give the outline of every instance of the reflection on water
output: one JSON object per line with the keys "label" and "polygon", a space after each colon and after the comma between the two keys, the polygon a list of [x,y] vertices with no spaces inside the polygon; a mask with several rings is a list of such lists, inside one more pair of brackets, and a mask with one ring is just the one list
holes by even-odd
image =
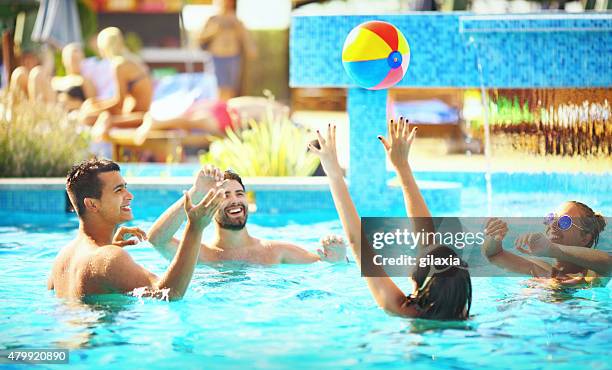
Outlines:
{"label": "reflection on water", "polygon": [[409,328],[409,333],[422,334],[429,332],[437,332],[447,330],[451,330],[472,331],[477,328],[477,324],[468,320],[469,321],[440,321],[430,320],[416,319],[410,321]]}
{"label": "reflection on water", "polygon": [[497,146],[511,145],[512,149],[540,155],[577,156],[597,156],[608,157],[612,155],[612,116],[609,103],[610,89],[553,89],[549,90],[526,89],[522,90],[492,90],[493,99],[490,104],[492,134],[508,136],[509,144],[502,140],[497,140]]}
{"label": "reflection on water", "polygon": [[[61,300],[54,315],[57,321],[57,325],[65,328],[70,335],[59,340],[54,343],[56,347],[72,349],[97,347],[96,336],[102,334],[103,328],[113,327],[121,313],[128,311],[136,302],[136,298],[118,294],[89,296],[84,298],[82,302],[71,300]],[[127,343],[127,340],[115,340],[112,344]]]}

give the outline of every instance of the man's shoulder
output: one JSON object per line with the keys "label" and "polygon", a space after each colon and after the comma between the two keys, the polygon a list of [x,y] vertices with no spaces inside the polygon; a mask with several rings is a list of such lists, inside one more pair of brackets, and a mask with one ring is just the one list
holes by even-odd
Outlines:
{"label": "man's shoulder", "polygon": [[267,245],[273,248],[286,248],[299,247],[295,244],[287,241],[277,240],[260,240],[261,244],[263,245]]}
{"label": "man's shoulder", "polygon": [[91,257],[91,262],[102,269],[102,270],[106,270],[114,264],[120,263],[126,259],[130,259],[129,253],[122,248],[114,245],[105,245],[97,248]]}
{"label": "man's shoulder", "polygon": [[273,254],[283,257],[287,255],[293,255],[297,253],[303,253],[305,249],[293,243],[287,241],[283,241],[263,240],[262,245],[267,246]]}
{"label": "man's shoulder", "polygon": [[269,250],[270,252],[281,253],[285,251],[294,249],[295,248],[299,248],[298,246],[292,243],[284,241],[276,240],[265,240],[261,239],[257,242],[262,249]]}

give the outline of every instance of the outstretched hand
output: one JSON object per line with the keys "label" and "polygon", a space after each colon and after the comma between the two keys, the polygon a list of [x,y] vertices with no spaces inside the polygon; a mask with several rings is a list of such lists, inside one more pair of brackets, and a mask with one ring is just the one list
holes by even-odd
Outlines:
{"label": "outstretched hand", "polygon": [[321,239],[321,245],[324,249],[317,249],[317,253],[322,261],[331,262],[338,262],[347,260],[346,257],[347,249],[347,245],[342,237],[334,235],[330,235]]}
{"label": "outstretched hand", "polygon": [[209,190],[219,185],[219,183],[223,181],[223,175],[222,171],[218,168],[211,165],[205,165],[198,173],[194,185],[195,190],[202,194],[206,194]]}
{"label": "outstretched hand", "polygon": [[210,223],[223,200],[224,189],[219,187],[215,187],[209,190],[205,197],[197,204],[193,206],[189,192],[184,192],[185,199],[184,206],[185,212],[189,221],[202,227],[206,227]]}
{"label": "outstretched hand", "polygon": [[111,243],[116,246],[123,247],[137,244],[142,241],[147,240],[146,232],[136,227],[129,227],[121,226],[116,232]]}
{"label": "outstretched hand", "polygon": [[327,138],[324,138],[317,129],[317,138],[319,146],[318,148],[311,143],[308,146],[309,150],[314,153],[319,157],[325,173],[330,177],[342,176],[342,170],[338,161],[336,147],[336,126],[329,123],[328,127]]}
{"label": "outstretched hand", "polygon": [[553,244],[544,234],[540,233],[528,233],[520,236],[515,240],[515,248],[523,253],[535,256],[544,257],[551,257],[551,251]]}
{"label": "outstretched hand", "polygon": [[379,136],[378,137],[385,149],[387,155],[393,166],[397,169],[409,166],[408,165],[408,156],[412,142],[413,142],[418,128],[414,127],[410,132],[408,120],[400,117],[399,122],[395,121],[392,118],[388,123],[388,137],[386,138]]}
{"label": "outstretched hand", "polygon": [[491,218],[487,220],[487,222],[484,231],[486,237],[489,237],[501,242],[505,237],[508,231],[507,223],[502,220],[498,218]]}

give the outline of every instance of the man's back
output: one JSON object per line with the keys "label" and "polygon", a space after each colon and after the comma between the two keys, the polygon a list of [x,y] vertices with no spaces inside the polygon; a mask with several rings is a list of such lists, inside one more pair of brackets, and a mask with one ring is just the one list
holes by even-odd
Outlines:
{"label": "man's back", "polygon": [[94,294],[92,287],[94,278],[92,268],[92,261],[95,250],[84,243],[75,240],[60,251],[54,263],[49,281],[49,288],[55,290],[58,297],[65,298],[77,298],[87,294]]}

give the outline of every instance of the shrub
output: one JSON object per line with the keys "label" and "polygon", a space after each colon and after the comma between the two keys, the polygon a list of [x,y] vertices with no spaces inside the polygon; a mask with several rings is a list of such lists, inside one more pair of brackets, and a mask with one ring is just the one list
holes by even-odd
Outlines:
{"label": "shrub", "polygon": [[0,92],[0,177],[63,177],[74,163],[83,159],[87,156],[88,140],[87,134],[80,131],[76,123],[69,120],[66,113],[62,108],[52,104],[32,103],[22,93],[4,90]]}
{"label": "shrub", "polygon": [[247,129],[240,131],[228,130],[226,138],[215,141],[210,145],[209,152],[201,156],[200,160],[204,164],[212,164],[222,169],[231,168],[242,176],[248,177],[265,176],[309,176],[313,174],[319,164],[318,158],[313,154],[307,151],[307,145],[310,141],[308,131],[304,128],[296,126],[286,117],[273,117],[268,113],[268,118],[259,122],[253,120],[249,121]]}

